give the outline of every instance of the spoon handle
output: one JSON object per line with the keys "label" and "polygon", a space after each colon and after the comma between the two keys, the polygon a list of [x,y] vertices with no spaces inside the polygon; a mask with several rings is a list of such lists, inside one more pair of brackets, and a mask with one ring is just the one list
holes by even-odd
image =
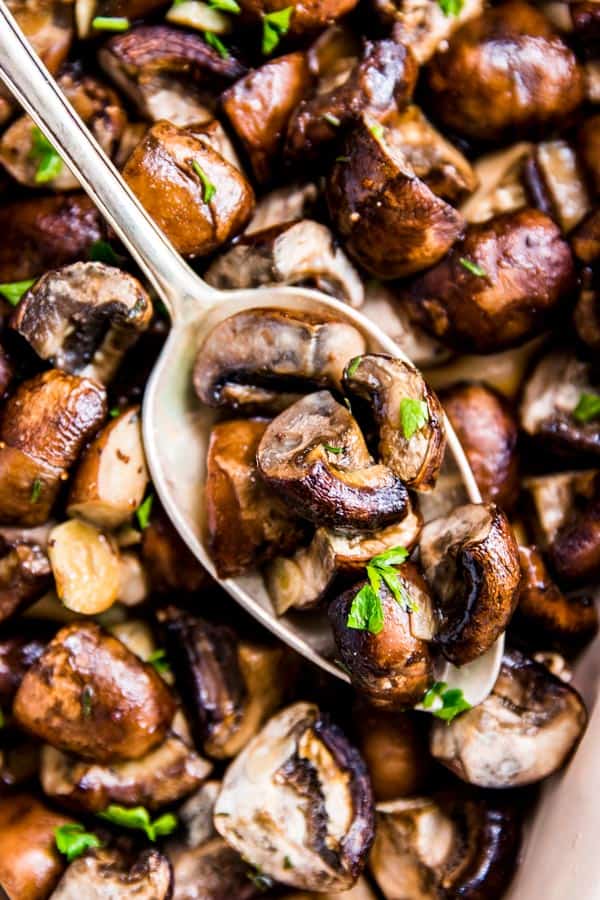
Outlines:
{"label": "spoon handle", "polygon": [[168,308],[172,319],[183,317],[184,306],[193,301],[197,309],[198,302],[213,305],[215,293],[186,264],[148,214],[62,93],[53,78],[30,46],[4,2],[0,0],[0,77],[47,138],[51,141],[89,196],[135,260]]}

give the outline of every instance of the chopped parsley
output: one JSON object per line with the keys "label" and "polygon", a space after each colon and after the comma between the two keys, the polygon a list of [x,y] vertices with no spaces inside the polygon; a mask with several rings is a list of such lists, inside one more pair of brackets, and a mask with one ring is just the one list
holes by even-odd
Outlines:
{"label": "chopped parsley", "polygon": [[600,395],[591,393],[583,392],[580,396],[579,400],[572,414],[576,421],[582,423],[586,423],[600,417]]}
{"label": "chopped parsley", "polygon": [[2,709],[0,709],[0,728],[3,728],[5,724],[5,718]]}
{"label": "chopped parsley", "polygon": [[122,259],[115,251],[109,242],[100,239],[93,242],[89,249],[89,260],[95,262],[100,262],[114,266],[118,266]]}
{"label": "chopped parsley", "polygon": [[150,520],[154,497],[154,494],[149,494],[140,505],[136,511],[136,515],[138,523],[141,529],[144,530],[148,527]]}
{"label": "chopped parsley", "polygon": [[233,14],[238,14],[242,11],[239,5],[235,0],[208,0],[208,4],[211,9]]}
{"label": "chopped parsley", "polygon": [[166,657],[166,651],[163,649],[157,649],[151,653],[147,660],[148,663],[154,667],[156,671],[160,674],[166,673],[171,671],[169,663]]}
{"label": "chopped parsley", "polygon": [[266,55],[270,54],[278,45],[282,37],[288,32],[294,7],[290,6],[283,9],[274,11],[263,16],[262,53]]}
{"label": "chopped parsley", "polygon": [[36,184],[44,184],[51,181],[59,175],[62,170],[63,163],[59,155],[53,146],[37,126],[34,126],[31,133],[32,141],[32,146],[29,154],[29,158],[37,162],[37,168],[34,180]]}
{"label": "chopped parsley", "polygon": [[92,21],[92,28],[99,31],[124,32],[130,28],[130,22],[128,18],[124,17],[119,17],[97,16]]}
{"label": "chopped parsley", "polygon": [[472,708],[470,704],[466,701],[462,690],[458,688],[449,688],[445,682],[435,682],[427,692],[422,702],[422,708],[430,712],[435,716],[449,723],[459,714]]}
{"label": "chopped parsley", "polygon": [[380,123],[376,122],[369,125],[369,130],[374,137],[378,140],[382,139],[384,135],[384,127]]}
{"label": "chopped parsley", "polygon": [[405,440],[409,440],[421,429],[429,422],[429,413],[427,403],[423,400],[419,400],[407,397],[402,399],[400,403],[400,423]]}
{"label": "chopped parsley", "polygon": [[283,862],[283,866],[285,870],[289,870],[294,868],[294,866],[289,856],[285,855]]}
{"label": "chopped parsley", "polygon": [[455,17],[461,14],[464,4],[464,0],[438,0],[438,4],[446,17],[453,16]]}
{"label": "chopped parsley", "polygon": [[334,127],[338,128],[341,124],[341,120],[336,116],[330,113],[325,113],[322,118],[329,124]]}
{"label": "chopped parsley", "polygon": [[112,418],[116,418],[120,415],[121,409],[117,406],[113,407],[109,410],[109,416]]}
{"label": "chopped parsley", "polygon": [[89,718],[92,711],[92,703],[94,694],[93,689],[90,685],[85,685],[80,696],[82,711],[85,718]]}
{"label": "chopped parsley", "polygon": [[351,378],[356,372],[360,364],[362,357],[360,356],[355,356],[350,362],[347,368],[346,373],[346,378]]}
{"label": "chopped parsley", "polygon": [[84,826],[79,823],[69,823],[55,828],[54,834],[56,846],[59,852],[66,857],[69,863],[76,859],[89,849],[99,848],[103,846],[98,837],[94,834],[86,831]]}
{"label": "chopped parsley", "polygon": [[338,447],[328,444],[323,444],[324,449],[333,454],[338,455],[342,453],[343,453],[344,448],[342,447]]}
{"label": "chopped parsley", "polygon": [[36,504],[39,500],[41,495],[42,489],[42,483],[40,479],[36,478],[33,482],[31,491],[30,500],[31,504]]}
{"label": "chopped parsley", "polygon": [[[218,52],[222,59],[228,59],[230,55],[228,48],[225,45],[215,33],[211,31],[204,31],[204,38],[206,43]],[[213,188],[214,193],[214,185]]]}
{"label": "chopped parsley", "polygon": [[351,157],[347,156],[339,156],[335,158],[335,162],[345,163],[349,162]]}
{"label": "chopped parsley", "polygon": [[379,634],[383,628],[384,620],[383,610],[380,593],[380,589],[383,582],[399,604],[407,610],[416,611],[416,606],[407,593],[397,572],[394,567],[405,562],[409,555],[406,548],[398,546],[373,557],[366,567],[368,583],[359,590],[352,602],[347,621],[347,627],[361,630],[367,630],[374,634]]}
{"label": "chopped parsley", "polygon": [[130,808],[115,804],[111,804],[103,811],[98,813],[99,817],[121,827],[140,830],[144,831],[150,841],[155,842],[158,837],[170,835],[178,826],[178,821],[175,815],[171,813],[164,814],[152,821],[149,812],[145,807],[139,806]]}
{"label": "chopped parsley", "polygon": [[27,280],[0,284],[0,295],[9,302],[12,306],[16,306],[27,291],[35,283],[35,279]]}
{"label": "chopped parsley", "polygon": [[201,180],[203,188],[203,199],[205,203],[209,203],[216,193],[216,186],[210,181],[197,161],[193,160],[191,164],[194,171]]}
{"label": "chopped parsley", "polygon": [[462,256],[459,260],[460,265],[472,274],[479,277],[486,278],[488,277],[486,271],[478,265],[472,261]]}

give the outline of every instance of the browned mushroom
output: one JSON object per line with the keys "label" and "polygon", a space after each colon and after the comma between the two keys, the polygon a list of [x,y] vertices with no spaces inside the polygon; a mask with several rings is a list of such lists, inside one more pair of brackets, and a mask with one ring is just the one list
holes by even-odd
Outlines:
{"label": "browned mushroom", "polygon": [[388,24],[393,24],[393,35],[395,40],[410,46],[419,64],[427,62],[439,46],[444,46],[444,42],[466,21],[480,15],[483,8],[483,0],[465,0],[458,14],[448,14],[442,8],[437,0],[375,0],[375,6],[382,19]]}
{"label": "browned mushroom", "polygon": [[434,264],[447,252],[463,230],[463,219],[457,210],[435,195],[425,183],[417,177],[403,153],[386,138],[385,128],[373,119],[362,119],[349,134],[343,149],[344,156],[335,163],[327,184],[327,200],[331,219],[343,239],[349,255],[375,276],[382,278],[396,278],[411,274]]}
{"label": "browned mushroom", "polygon": [[35,533],[28,534],[25,529],[21,535],[5,535],[0,532],[0,622],[4,621],[33,603],[51,586],[51,571],[47,555],[44,548],[38,541]]}
{"label": "browned mushroom", "polygon": [[[577,334],[581,341],[593,350],[600,350],[600,279],[593,268],[587,267],[581,272],[579,296],[573,314],[573,321]],[[600,259],[600,211],[597,217],[598,247],[598,256]]]}
{"label": "browned mushroom", "polygon": [[73,38],[73,6],[68,0],[38,0],[34,4],[28,0],[8,0],[7,5],[34,49],[51,73],[56,74],[67,55]]}
{"label": "browned mushroom", "polygon": [[7,710],[11,707],[14,696],[26,672],[41,655],[46,645],[48,637],[43,629],[29,627],[23,631],[12,629],[4,633],[0,643],[0,708]]}
{"label": "browned mushroom", "polygon": [[517,212],[499,215],[484,223],[470,225],[463,240],[454,247],[448,256],[413,282],[405,296],[417,321],[433,334],[451,346],[472,352],[489,353],[522,343],[548,324],[560,301],[574,285],[574,270],[571,252],[558,227],[550,218],[537,210],[525,209]]}
{"label": "browned mushroom", "polygon": [[531,528],[536,542],[546,553],[560,529],[582,509],[594,495],[598,470],[590,469],[580,471],[569,471],[529,477],[522,481],[528,508]]}
{"label": "browned mushroom", "polygon": [[[354,8],[358,0],[302,0],[292,7],[293,11],[290,21],[290,34],[297,35],[317,31],[344,15]],[[240,5],[247,17],[259,22],[264,15],[286,8],[286,0],[242,0]]]}
{"label": "browned mushroom", "polygon": [[456,384],[440,394],[444,409],[465,451],[482,496],[483,502],[494,502],[508,511],[516,501],[519,490],[519,468],[517,447],[518,425],[506,400],[482,382]]}
{"label": "browned mushroom", "polygon": [[152,514],[147,527],[142,532],[141,556],[154,592],[160,593],[175,591],[195,592],[208,581],[208,574],[188,548],[172,524],[156,498],[152,507]]}
{"label": "browned mushroom", "polygon": [[429,95],[436,113],[443,123],[457,133],[474,139],[487,141],[539,129],[568,116],[583,100],[583,76],[574,54],[554,31],[543,13],[520,0],[509,0],[499,6],[486,9],[480,17],[468,21],[452,37],[446,49],[441,49],[429,64],[428,81]]}
{"label": "browned mushroom", "polygon": [[303,537],[303,526],[285,505],[261,480],[256,466],[256,452],[268,422],[255,420],[234,420],[219,423],[211,430],[207,458],[207,473],[205,491],[207,539],[210,553],[220,577],[229,577],[237,575],[270,559],[277,553],[290,553]]}
{"label": "browned mushroom", "polygon": [[593,496],[579,507],[572,508],[567,514],[566,519],[556,531],[549,549],[552,565],[560,579],[573,582],[587,581],[594,578],[600,570],[600,479],[595,478]]}
{"label": "browned mushroom", "polygon": [[179,842],[170,844],[168,850],[169,858],[172,864],[175,884],[174,889],[173,900],[192,900],[199,897],[198,890],[202,890],[202,897],[212,900],[226,900],[231,897],[237,900],[254,900],[264,894],[269,882],[264,876],[258,875],[252,867],[222,839],[217,837],[198,846],[188,847]]}
{"label": "browned mushroom", "polygon": [[126,896],[128,893],[140,900],[168,900],[172,895],[172,873],[168,859],[156,849],[145,850],[133,861],[120,851],[115,849],[98,849],[86,854],[74,860],[69,866],[52,895],[53,900],[77,900],[83,896],[92,900],[108,900],[112,897]]}
{"label": "browned mushroom", "polygon": [[269,424],[261,440],[257,453],[258,468],[265,481],[290,503],[298,514],[316,523],[349,530],[375,531],[405,517],[409,511],[407,490],[402,481],[385,465],[373,463],[361,431],[348,409],[337,403],[328,391],[320,391],[297,401]]}
{"label": "browned mushroom", "polygon": [[595,196],[600,196],[600,112],[587,118],[579,130],[577,138],[577,146],[580,158],[589,180],[590,186]]}
{"label": "browned mushroom", "polygon": [[552,217],[561,227],[564,233],[571,232],[585,217],[591,208],[591,201],[574,147],[566,140],[557,139],[541,142],[536,145],[524,169],[524,181],[535,206]]}
{"label": "browned mushroom", "polygon": [[319,193],[319,189],[315,183],[310,182],[293,182],[272,190],[258,198],[253,215],[244,233],[246,235],[267,230],[271,228],[311,217],[315,208]]}
{"label": "browned mushroom", "polygon": [[435,638],[447,658],[456,665],[463,665],[475,659],[489,649],[506,628],[516,606],[521,575],[517,543],[505,515],[493,504],[469,504],[455,508],[447,517],[437,519],[424,526],[420,541],[420,557],[426,579],[433,589],[437,619]]}
{"label": "browned mushroom", "polygon": [[524,174],[525,166],[533,150],[535,145],[529,142],[521,141],[509,147],[479,157],[473,164],[473,170],[478,182],[478,186],[472,195],[465,200],[459,208],[468,223],[479,223],[484,222],[501,213],[513,212],[530,204],[526,191]]}
{"label": "browned mushroom", "polygon": [[174,714],[174,701],[163,681],[152,666],[144,664],[119,641],[104,632],[98,625],[90,623],[75,623],[60,630],[42,655],[25,675],[14,700],[14,714],[20,725],[58,748],[101,762],[141,758],[164,739]]}
{"label": "browned mushroom", "polygon": [[254,206],[254,195],[251,187],[242,174],[208,145],[188,132],[163,120],[154,125],[130,157],[123,171],[124,178],[179,252],[189,256],[207,255],[243,229],[250,217]]}
{"label": "browned mushroom", "polygon": [[431,772],[431,758],[428,751],[426,732],[423,727],[424,717],[417,714],[391,712],[360,705],[352,719],[358,732],[358,746],[369,770],[376,801],[390,801],[406,796],[414,796],[427,786]]}
{"label": "browned mushroom", "polygon": [[77,27],[78,38],[86,38],[94,35],[92,24],[93,19],[97,17],[106,18],[127,18],[133,21],[149,14],[164,5],[162,0],[74,0],[75,12],[75,19]]}
{"label": "browned mushroom", "polygon": [[571,237],[573,249],[576,256],[585,263],[593,263],[600,259],[600,209],[595,209],[582,221]]}
{"label": "browned mushroom", "polygon": [[457,717],[451,722],[434,721],[429,744],[434,757],[465,781],[482,787],[501,788],[530,784],[548,776],[563,765],[585,729],[587,718],[585,706],[578,693],[542,666],[515,650],[504,654],[501,671],[491,694],[479,705]]}

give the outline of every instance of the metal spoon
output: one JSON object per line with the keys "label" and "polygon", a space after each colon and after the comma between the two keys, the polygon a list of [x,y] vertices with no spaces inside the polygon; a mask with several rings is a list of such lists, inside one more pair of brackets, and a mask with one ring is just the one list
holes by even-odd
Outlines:
{"label": "metal spoon", "polygon": [[[201,406],[192,390],[192,365],[201,338],[220,320],[242,309],[270,306],[327,313],[352,322],[364,334],[370,351],[383,352],[408,360],[404,352],[372,322],[346,305],[316,291],[291,287],[273,287],[220,293],[203,282],[181,258],[138,201],[57,86],[28,43],[4,3],[0,0],[0,77],[61,155],[166,305],[173,327],[145,391],[142,415],[145,451],[154,486],[164,507],[182,538],[209,573],[219,581],[202,541],[203,517],[203,490],[207,442],[215,413]],[[276,617],[259,573],[222,580],[221,585],[256,619],[300,654],[346,682],[349,676],[335,663],[333,639],[324,615],[294,614]],[[467,700],[475,705],[490,692],[498,673],[503,647],[503,637],[482,657],[461,669],[442,663],[438,679],[462,689]],[[448,437],[448,463],[465,490],[461,499],[482,500],[460,442],[446,421]]]}

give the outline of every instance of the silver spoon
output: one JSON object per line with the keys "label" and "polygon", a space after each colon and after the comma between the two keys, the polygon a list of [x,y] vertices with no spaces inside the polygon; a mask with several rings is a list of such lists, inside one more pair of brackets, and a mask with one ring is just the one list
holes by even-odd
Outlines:
{"label": "silver spoon", "polygon": [[[400,348],[370,320],[346,305],[316,291],[292,287],[278,287],[222,292],[210,288],[190,269],[143,208],[38,59],[4,3],[0,0],[0,77],[58,151],[166,305],[173,327],[148,383],[143,402],[143,428],[145,452],[155,489],[174,526],[205,569],[254,617],[288,645],[331,674],[348,682],[348,675],[334,662],[335,650],[327,619],[321,614],[292,614],[276,617],[259,573],[219,580],[203,542],[203,492],[207,441],[215,412],[201,406],[192,389],[192,365],[201,339],[221,320],[243,309],[270,306],[329,313],[353,323],[365,336],[370,351],[387,353],[410,362]],[[461,670],[442,662],[437,678],[462,689],[468,702],[480,703],[495,684],[503,649],[503,637],[484,655]],[[464,451],[447,421],[448,459],[464,489],[461,500],[482,501]]]}

